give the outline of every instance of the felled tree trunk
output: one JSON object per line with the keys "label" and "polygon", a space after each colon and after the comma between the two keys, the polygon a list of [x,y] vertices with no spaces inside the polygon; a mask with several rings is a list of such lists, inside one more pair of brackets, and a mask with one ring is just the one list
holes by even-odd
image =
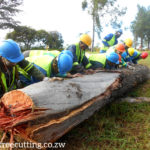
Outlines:
{"label": "felled tree trunk", "polygon": [[[29,114],[22,117],[11,122],[11,124],[3,125],[3,129],[5,128],[9,131],[10,128],[15,128],[19,136],[27,140],[34,142],[42,142],[40,143],[49,142],[54,142],[74,127],[86,119],[87,119],[96,111],[102,108],[105,104],[112,102],[116,98],[122,96],[125,92],[130,92],[133,87],[137,86],[137,84],[142,83],[148,79],[149,75],[149,70],[146,66],[137,65],[135,70],[130,70],[126,69],[114,72],[101,72],[94,74],[63,81],[48,82],[44,81],[34,84],[22,89],[9,92],[2,97],[1,101],[6,110],[10,109],[9,113],[10,113],[12,118],[15,117],[14,113],[19,112],[22,110],[32,109]],[[24,105],[24,107],[21,106]]]}

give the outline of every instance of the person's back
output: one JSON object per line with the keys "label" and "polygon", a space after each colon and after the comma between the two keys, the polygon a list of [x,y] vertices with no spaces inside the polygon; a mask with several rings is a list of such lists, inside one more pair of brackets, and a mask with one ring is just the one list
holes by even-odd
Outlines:
{"label": "person's back", "polygon": [[26,60],[27,60],[35,65],[35,67],[37,67],[45,76],[50,77],[56,76],[65,77],[67,72],[69,72],[71,70],[73,62],[73,57],[72,53],[68,53],[68,51],[65,51],[65,50],[61,52],[58,56],[46,55],[35,56],[27,57]]}
{"label": "person's back", "polygon": [[114,52],[109,52],[111,53],[97,54],[92,54],[89,56],[89,60],[92,65],[93,68],[95,69],[99,68],[112,69],[116,69],[116,66],[119,65],[119,58],[118,54]]}
{"label": "person's back", "polygon": [[29,50],[24,52],[23,53],[24,57],[26,58],[27,57],[38,56],[47,55],[54,56],[58,56],[60,53],[60,51],[56,50],[50,50],[52,51],[46,50]]}

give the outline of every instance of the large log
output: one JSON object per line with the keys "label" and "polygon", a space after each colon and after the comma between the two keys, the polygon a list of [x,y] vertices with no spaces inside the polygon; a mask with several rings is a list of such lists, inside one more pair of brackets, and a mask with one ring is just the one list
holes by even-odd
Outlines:
{"label": "large log", "polygon": [[[26,109],[28,107],[32,107],[32,113],[30,110],[30,115],[27,115],[13,122],[9,128],[15,128],[20,136],[26,140],[34,142],[42,142],[40,143],[49,142],[54,142],[74,127],[86,119],[88,119],[93,113],[101,108],[108,103],[112,102],[116,98],[121,96],[130,90],[138,84],[146,81],[149,77],[149,69],[145,66],[137,65],[134,70],[130,70],[126,69],[117,71],[104,72],[102,71],[98,73],[94,74],[63,81],[48,82],[44,81],[34,84],[22,89],[12,91],[7,93],[2,97],[1,102],[5,107],[5,109],[10,109],[10,105],[12,114],[22,109]],[[41,111],[36,111],[39,107]],[[18,106],[24,105],[24,107],[20,107]],[[11,117],[16,118],[12,115]]]}

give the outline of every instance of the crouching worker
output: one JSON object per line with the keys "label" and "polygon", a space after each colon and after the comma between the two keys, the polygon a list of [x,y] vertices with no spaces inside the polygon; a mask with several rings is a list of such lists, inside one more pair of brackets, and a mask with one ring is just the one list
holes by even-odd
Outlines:
{"label": "crouching worker", "polygon": [[134,50],[134,52],[133,56],[131,56],[132,63],[137,64],[139,60],[144,59],[146,59],[148,57],[148,53],[146,52],[140,52],[136,50]]}
{"label": "crouching worker", "polygon": [[116,69],[116,66],[119,65],[119,58],[118,54],[114,52],[109,52],[111,53],[97,54],[92,54],[89,56],[89,60],[92,65],[93,68],[95,69],[99,68],[110,69]]}
{"label": "crouching worker", "polygon": [[19,78],[19,74],[20,70],[23,74],[30,76],[32,76],[38,80],[41,81],[43,80],[45,76],[36,68],[30,63],[26,60],[25,60],[20,48],[18,44],[14,41],[10,39],[8,40],[2,41],[0,44],[0,97],[5,93],[12,90],[23,87],[21,83],[22,83],[20,77]]}
{"label": "crouching worker", "polygon": [[[73,60],[71,56],[66,53],[62,52],[57,56],[47,55],[36,56],[28,57],[25,59],[27,60],[32,63],[33,63],[35,67],[39,70],[47,77],[67,77],[67,73],[72,69]],[[26,84],[30,84],[32,80],[32,82],[39,82],[33,78],[29,80],[26,78],[24,78],[25,85]]]}
{"label": "crouching worker", "polygon": [[82,34],[80,38],[80,41],[78,43],[71,45],[66,49],[70,51],[71,51],[73,55],[73,66],[71,72],[72,73],[81,73],[85,71],[85,69],[91,69],[91,65],[92,66],[89,62],[86,56],[85,57],[85,52],[89,47],[90,46],[92,41],[90,36],[87,34]]}

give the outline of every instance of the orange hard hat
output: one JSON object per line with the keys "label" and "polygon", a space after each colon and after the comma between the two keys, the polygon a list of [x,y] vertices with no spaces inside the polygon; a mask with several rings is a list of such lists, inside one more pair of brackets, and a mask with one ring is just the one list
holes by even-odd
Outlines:
{"label": "orange hard hat", "polygon": [[120,52],[124,52],[125,51],[125,47],[124,44],[119,43],[121,44],[117,44],[115,48],[116,48],[116,50]]}

